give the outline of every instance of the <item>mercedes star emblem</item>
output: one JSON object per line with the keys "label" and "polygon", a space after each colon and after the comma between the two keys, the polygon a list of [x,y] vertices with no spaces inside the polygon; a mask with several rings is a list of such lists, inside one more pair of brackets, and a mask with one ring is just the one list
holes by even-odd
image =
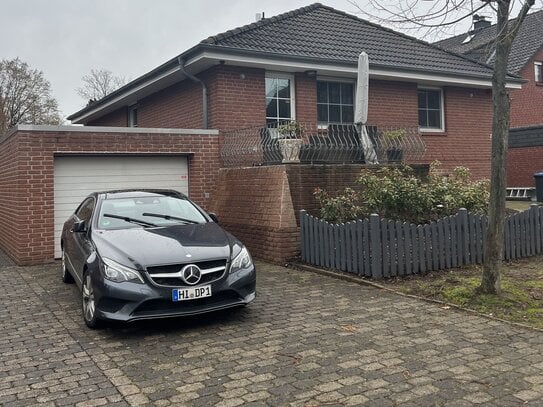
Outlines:
{"label": "mercedes star emblem", "polygon": [[189,285],[194,285],[198,283],[200,281],[201,277],[201,271],[198,266],[194,265],[195,264],[191,264],[184,267],[181,272],[181,276],[183,281]]}

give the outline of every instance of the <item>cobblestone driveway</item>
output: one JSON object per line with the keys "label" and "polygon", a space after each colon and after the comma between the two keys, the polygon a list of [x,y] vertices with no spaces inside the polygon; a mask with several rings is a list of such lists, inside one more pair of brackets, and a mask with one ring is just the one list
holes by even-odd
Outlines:
{"label": "cobblestone driveway", "polygon": [[259,263],[258,298],[249,308],[196,318],[168,320],[113,327],[100,331],[90,331],[81,323],[79,294],[74,286],[62,285],[55,265],[27,268],[1,267],[0,272],[0,405],[144,405],[235,406],[244,404],[312,406],[331,405],[412,406],[543,405],[543,334],[327,277]]}

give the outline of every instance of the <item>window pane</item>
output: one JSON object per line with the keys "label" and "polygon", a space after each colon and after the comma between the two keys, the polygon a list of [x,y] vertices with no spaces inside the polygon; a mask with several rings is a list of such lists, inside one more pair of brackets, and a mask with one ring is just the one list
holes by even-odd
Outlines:
{"label": "window pane", "polygon": [[351,84],[347,84],[343,83],[342,85],[341,83],[341,103],[344,104],[353,104],[353,85]]}
{"label": "window pane", "polygon": [[428,113],[428,127],[436,128],[440,128],[441,127],[440,120],[440,112],[437,110],[429,110]]}
{"label": "window pane", "polygon": [[428,106],[426,107],[433,109],[439,109],[440,107],[440,92],[438,91],[427,91],[427,98]]}
{"label": "window pane", "polygon": [[329,108],[329,122],[340,122],[341,119],[340,114],[340,106],[338,105],[330,105]]}
{"label": "window pane", "polygon": [[354,121],[353,107],[351,106],[342,106],[342,123],[353,123]]}
{"label": "window pane", "polygon": [[420,110],[419,108],[419,126],[422,127],[428,127],[427,114],[426,110]]}
{"label": "window pane", "polygon": [[277,95],[277,79],[273,78],[265,78],[266,96],[267,97],[276,97]]}
{"label": "window pane", "polygon": [[329,84],[328,82],[329,94],[329,103],[340,103],[340,87],[338,83],[336,83],[330,82]]}
{"label": "window pane", "polygon": [[418,105],[419,109],[428,107],[427,106],[426,93],[426,91],[418,91]]}
{"label": "window pane", "polygon": [[269,117],[277,117],[277,99],[271,98],[267,98],[266,101],[266,116]]}
{"label": "window pane", "polygon": [[283,98],[290,98],[290,88],[289,83],[291,82],[287,79],[277,79],[278,95],[278,97]]}
{"label": "window pane", "polygon": [[317,82],[317,102],[320,103],[327,103],[328,101],[328,87],[326,82]]}
{"label": "window pane", "polygon": [[317,107],[317,116],[318,122],[328,122],[328,105],[326,104],[318,104]]}
{"label": "window pane", "polygon": [[291,100],[284,100],[278,99],[279,105],[279,117],[286,118],[291,118],[290,101]]}

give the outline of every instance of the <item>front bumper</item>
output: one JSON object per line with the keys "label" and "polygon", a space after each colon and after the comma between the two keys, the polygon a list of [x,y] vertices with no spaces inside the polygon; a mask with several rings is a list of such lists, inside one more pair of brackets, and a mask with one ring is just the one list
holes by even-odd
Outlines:
{"label": "front bumper", "polygon": [[97,317],[103,319],[127,322],[146,319],[185,316],[206,313],[228,308],[246,305],[253,301],[256,295],[256,272],[254,266],[250,269],[242,270],[231,274],[227,274],[220,279],[210,283],[213,296],[194,300],[174,302],[172,298],[172,290],[179,287],[158,287],[148,282],[143,284],[129,282],[115,283],[97,276],[93,279],[97,306]]}

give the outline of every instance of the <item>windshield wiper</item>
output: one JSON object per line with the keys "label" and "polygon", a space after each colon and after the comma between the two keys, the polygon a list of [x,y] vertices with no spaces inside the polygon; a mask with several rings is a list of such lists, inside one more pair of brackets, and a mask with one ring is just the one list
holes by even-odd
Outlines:
{"label": "windshield wiper", "polygon": [[158,226],[155,224],[141,220],[129,217],[112,214],[106,214],[108,213],[101,215],[104,217],[119,219],[123,220],[127,222],[137,224],[143,226],[154,227]]}
{"label": "windshield wiper", "polygon": [[200,222],[184,218],[169,215],[153,213],[142,213],[142,216],[146,216],[162,218],[166,220],[176,220],[193,224],[199,224]]}

